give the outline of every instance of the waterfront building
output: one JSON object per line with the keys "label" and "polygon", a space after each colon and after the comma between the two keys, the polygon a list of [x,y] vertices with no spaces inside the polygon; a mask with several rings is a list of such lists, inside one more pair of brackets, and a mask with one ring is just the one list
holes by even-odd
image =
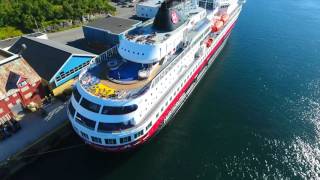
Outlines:
{"label": "waterfront building", "polygon": [[29,105],[34,106],[41,106],[41,98],[43,93],[43,89],[41,85],[41,78],[32,67],[28,64],[26,60],[19,56],[4,50],[0,50],[0,123],[8,120],[12,118]]}
{"label": "waterfront building", "polygon": [[155,17],[160,7],[163,0],[146,0],[148,1],[143,1],[137,4],[136,7],[136,13],[137,17],[142,18],[148,19],[153,18]]}
{"label": "waterfront building", "polygon": [[89,24],[83,26],[83,30],[84,34],[86,40],[91,46],[100,47],[106,50],[113,46],[117,44],[119,44],[120,37],[129,31],[141,24],[141,21],[129,19],[121,18],[122,17],[106,16],[108,17],[98,19],[89,23]]}
{"label": "waterfront building", "polygon": [[82,69],[90,64],[90,61],[96,57],[94,54],[62,44],[46,39],[34,38],[36,37],[22,36],[9,50],[9,51],[16,54],[20,54],[33,68],[38,73],[49,89],[55,96],[60,94],[71,87],[72,87],[75,76],[76,78]]}

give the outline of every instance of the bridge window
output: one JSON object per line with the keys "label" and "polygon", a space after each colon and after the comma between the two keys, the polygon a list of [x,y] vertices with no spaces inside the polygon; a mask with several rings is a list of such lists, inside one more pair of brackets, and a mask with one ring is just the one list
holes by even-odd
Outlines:
{"label": "bridge window", "polygon": [[73,95],[76,101],[79,102],[79,99],[80,101],[81,96],[78,90],[76,89],[78,88],[74,88],[73,93]]}
{"label": "bridge window", "polygon": [[103,132],[108,132],[119,131],[131,128],[132,127],[134,126],[130,123],[130,120],[128,124],[120,123],[104,123],[100,122],[98,126],[98,131]]}
{"label": "bridge window", "polygon": [[86,118],[80,114],[78,113],[77,112],[76,118],[75,118],[77,122],[91,129],[94,129],[95,127],[96,122],[87,118]]}
{"label": "bridge window", "polygon": [[93,112],[94,112],[98,113],[100,110],[100,108],[101,106],[86,99],[83,99],[80,104],[85,108]]}
{"label": "bridge window", "polygon": [[108,106],[104,106],[102,110],[102,114],[111,115],[121,115],[131,113],[137,110],[138,108],[138,106],[136,105],[130,105],[130,106],[114,107]]}

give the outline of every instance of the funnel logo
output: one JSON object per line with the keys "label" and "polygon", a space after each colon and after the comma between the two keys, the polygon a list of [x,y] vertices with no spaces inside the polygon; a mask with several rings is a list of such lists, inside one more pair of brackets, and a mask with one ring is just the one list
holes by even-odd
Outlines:
{"label": "funnel logo", "polygon": [[177,24],[179,20],[179,19],[176,12],[174,10],[171,15],[171,19],[172,23]]}

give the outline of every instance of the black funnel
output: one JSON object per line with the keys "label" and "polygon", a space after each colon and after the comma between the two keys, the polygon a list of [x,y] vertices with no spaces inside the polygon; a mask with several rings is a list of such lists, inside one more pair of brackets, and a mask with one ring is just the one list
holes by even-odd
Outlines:
{"label": "black funnel", "polygon": [[164,1],[161,6],[154,20],[153,27],[154,28],[159,31],[168,32],[172,31],[176,29],[181,26],[184,22],[185,21],[183,17],[181,17],[180,12],[173,8],[174,4],[174,1],[170,1],[168,2]]}

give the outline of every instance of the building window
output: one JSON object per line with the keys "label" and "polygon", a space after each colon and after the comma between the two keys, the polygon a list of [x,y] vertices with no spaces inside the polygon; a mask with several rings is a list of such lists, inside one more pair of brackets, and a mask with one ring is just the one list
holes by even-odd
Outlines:
{"label": "building window", "polygon": [[31,97],[32,97],[33,93],[32,95],[32,92],[27,93],[29,94],[24,95],[25,99],[27,99]]}
{"label": "building window", "polygon": [[80,93],[79,92],[76,87],[75,89],[74,87],[73,94],[73,95],[76,101],[79,102],[81,97]]}
{"label": "building window", "polygon": [[30,89],[28,88],[30,87],[26,86],[20,89],[22,90],[20,91],[24,92]]}
{"label": "building window", "polygon": [[91,137],[92,141],[97,143],[102,144],[102,142],[101,138],[95,137],[93,136]]}
{"label": "building window", "polygon": [[131,141],[131,136],[126,136],[128,137],[120,138],[120,142],[121,144],[126,143]]}
{"label": "building window", "polygon": [[20,81],[19,87],[22,87],[27,85],[27,82],[26,81],[22,81],[21,83]]}
{"label": "building window", "polygon": [[105,144],[116,144],[116,139],[105,139]]}
{"label": "building window", "polygon": [[76,118],[75,118],[78,123],[81,124],[86,127],[93,130],[95,127],[96,122],[87,118],[86,118],[80,114],[78,113],[77,112]]}
{"label": "building window", "polygon": [[83,99],[80,104],[81,104],[81,106],[93,112],[94,112],[98,113],[100,110],[100,108],[101,106],[88,100],[83,98]]}

